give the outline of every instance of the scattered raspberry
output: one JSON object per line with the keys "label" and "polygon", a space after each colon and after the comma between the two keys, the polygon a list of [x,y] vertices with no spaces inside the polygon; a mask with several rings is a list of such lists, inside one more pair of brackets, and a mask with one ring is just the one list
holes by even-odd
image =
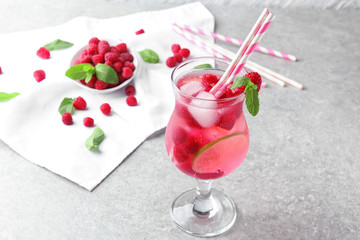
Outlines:
{"label": "scattered raspberry", "polygon": [[77,97],[73,103],[73,105],[76,109],[81,110],[85,110],[87,105],[86,101],[80,96],[78,97]]}
{"label": "scattered raspberry", "polygon": [[121,43],[117,45],[116,48],[119,52],[120,53],[121,53],[127,52],[127,47],[126,43]]}
{"label": "scattered raspberry", "polygon": [[94,121],[93,118],[89,117],[85,117],[83,120],[83,122],[84,126],[88,127],[92,127],[94,125]]}
{"label": "scattered raspberry", "polygon": [[101,109],[102,113],[106,115],[110,115],[111,112],[111,108],[109,104],[107,103],[102,104],[100,107],[100,111]]}
{"label": "scattered raspberry", "polygon": [[181,54],[180,53],[176,53],[175,55],[174,53],[174,57],[177,63],[181,63],[183,60],[183,58]]}
{"label": "scattered raspberry", "polygon": [[116,62],[112,64],[113,69],[117,72],[120,73],[122,69],[123,65],[121,62]]}
{"label": "scattered raspberry", "polygon": [[2,70],[0,66],[0,74],[2,74]]}
{"label": "scattered raspberry", "polygon": [[131,95],[127,97],[126,102],[129,106],[136,106],[137,104],[137,98],[136,100],[135,96]]}
{"label": "scattered raspberry", "polygon": [[65,125],[71,125],[73,122],[72,115],[70,113],[66,112],[62,115],[62,120]]}
{"label": "scattered raspberry", "polygon": [[131,68],[127,67],[123,67],[122,69],[122,73],[121,73],[123,78],[126,79],[128,79],[132,77],[133,76],[133,72]]}
{"label": "scattered raspberry", "polygon": [[40,82],[46,78],[46,76],[45,71],[41,70],[36,70],[33,74],[34,77],[37,82]]}
{"label": "scattered raspberry", "polygon": [[179,53],[185,58],[189,57],[190,54],[190,50],[186,48],[184,48],[180,50]]}
{"label": "scattered raspberry", "polygon": [[142,29],[139,30],[134,33],[137,35],[139,35],[144,33],[144,30]]}
{"label": "scattered raspberry", "polygon": [[175,67],[177,62],[175,58],[173,57],[169,57],[166,61],[166,65],[170,68]]}
{"label": "scattered raspberry", "polygon": [[105,62],[110,62],[112,63],[118,61],[118,55],[115,53],[111,52],[107,52],[106,54],[105,52],[104,60],[105,58]]}
{"label": "scattered raspberry", "polygon": [[87,50],[89,54],[94,54],[92,55],[97,54],[98,50],[98,45],[93,43],[90,43]]}
{"label": "scattered raspberry", "polygon": [[179,53],[179,52],[181,48],[179,44],[173,44],[171,47],[171,49],[174,54]]}
{"label": "scattered raspberry", "polygon": [[97,44],[101,41],[96,37],[94,37],[89,40],[89,44],[93,44],[91,43],[96,44]]}
{"label": "scattered raspberry", "polygon": [[37,54],[36,52],[37,56],[39,56],[41,58],[45,59],[49,59],[50,57],[50,52],[44,47],[40,47],[40,49],[38,49]]}
{"label": "scattered raspberry", "polygon": [[130,86],[132,85],[126,87],[125,92],[127,95],[128,96],[134,95],[135,94],[135,90],[134,86]]}
{"label": "scattered raspberry", "polygon": [[102,81],[98,79],[99,80],[96,80],[95,84],[95,88],[99,90],[102,90],[108,88],[108,83]]}
{"label": "scattered raspberry", "polygon": [[257,85],[257,91],[259,92],[261,88],[261,82],[262,84],[261,76],[256,72],[251,72],[246,74],[243,76],[249,77],[252,83],[256,85]]}
{"label": "scattered raspberry", "polygon": [[92,56],[92,62],[95,64],[93,65],[97,65],[99,63],[104,63],[104,57],[101,55],[100,54]]}
{"label": "scattered raspberry", "polygon": [[133,62],[133,58],[132,54],[131,54],[128,52],[124,52],[120,54],[119,58],[121,58],[125,60],[126,61],[128,61]]}

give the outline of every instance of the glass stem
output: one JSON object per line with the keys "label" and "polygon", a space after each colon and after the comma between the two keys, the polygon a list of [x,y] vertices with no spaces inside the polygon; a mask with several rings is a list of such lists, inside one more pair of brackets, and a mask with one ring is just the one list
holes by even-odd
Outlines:
{"label": "glass stem", "polygon": [[197,181],[196,196],[194,200],[194,205],[193,209],[194,213],[198,214],[199,215],[208,215],[213,208],[211,190],[211,185],[212,181],[210,180],[204,180],[196,179]]}

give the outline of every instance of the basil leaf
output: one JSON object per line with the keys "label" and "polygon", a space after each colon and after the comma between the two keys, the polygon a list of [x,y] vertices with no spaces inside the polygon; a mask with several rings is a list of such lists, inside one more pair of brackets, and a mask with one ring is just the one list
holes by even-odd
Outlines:
{"label": "basil leaf", "polygon": [[19,95],[20,95],[20,93],[14,92],[15,93],[10,93],[0,92],[0,101],[6,101],[11,99]]}
{"label": "basil leaf", "polygon": [[75,107],[74,109],[73,103],[75,99],[71,98],[64,98],[60,105],[58,109],[59,113],[62,115],[66,112],[67,112],[71,114],[73,114],[75,110]]}
{"label": "basil leaf", "polygon": [[104,132],[98,127],[96,127],[93,132],[91,136],[86,140],[85,144],[88,149],[92,151],[97,151],[100,144],[103,140],[105,136],[104,137]]}
{"label": "basil leaf", "polygon": [[64,49],[72,46],[74,44],[69,42],[68,42],[58,39],[54,41],[45,45],[44,47],[48,50],[51,51],[60,49]]}
{"label": "basil leaf", "polygon": [[139,51],[139,53],[140,55],[144,61],[144,62],[151,63],[157,63],[159,62],[159,58],[158,54],[153,51],[154,50],[149,49],[145,49],[141,51]]}
{"label": "basil leaf", "polygon": [[86,78],[88,72],[94,71],[94,67],[91,65],[87,63],[85,63],[81,64],[75,65],[71,67],[66,71],[65,75],[71,79],[76,80],[81,80]]}
{"label": "basil leaf", "polygon": [[202,65],[195,66],[194,69],[201,69],[212,68],[212,65],[210,64],[200,64]]}
{"label": "basil leaf", "polygon": [[118,82],[118,77],[116,71],[111,67],[105,64],[98,63],[95,67],[96,77],[102,81],[108,83],[112,84]]}

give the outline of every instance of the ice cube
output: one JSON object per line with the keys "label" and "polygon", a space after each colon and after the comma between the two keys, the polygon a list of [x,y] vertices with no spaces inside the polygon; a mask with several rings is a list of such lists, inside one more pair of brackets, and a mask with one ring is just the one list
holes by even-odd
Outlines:
{"label": "ice cube", "polygon": [[219,118],[219,115],[216,108],[218,104],[214,101],[206,101],[209,100],[215,100],[215,97],[211,94],[207,92],[203,91],[204,92],[199,92],[196,96],[196,98],[206,99],[207,100],[202,100],[194,99],[192,100],[188,109],[190,113],[193,117],[202,127],[207,128],[212,126],[216,124]]}
{"label": "ice cube", "polygon": [[197,81],[192,81],[194,82],[190,82],[180,87],[180,90],[184,93],[189,95],[194,96],[205,89],[205,87],[202,83]]}

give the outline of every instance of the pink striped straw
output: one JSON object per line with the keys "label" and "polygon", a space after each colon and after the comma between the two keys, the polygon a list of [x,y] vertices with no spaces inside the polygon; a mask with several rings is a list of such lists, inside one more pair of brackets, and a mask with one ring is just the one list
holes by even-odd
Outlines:
{"label": "pink striped straw", "polygon": [[[175,24],[173,24],[173,30],[181,35],[196,45],[197,45],[203,48],[209,52],[214,56],[232,60],[233,59],[235,58],[235,53],[234,53],[215,44],[211,43],[204,42],[198,37],[190,33],[185,31],[184,29],[180,28]],[[273,82],[283,87],[285,86],[285,83],[272,75],[271,73],[275,73],[271,70],[267,68],[268,72],[265,72],[259,68],[254,66],[253,65],[254,62],[248,61],[246,65],[247,68],[252,71],[257,72],[263,77],[264,77]],[[262,66],[258,64],[257,65],[262,68],[266,68]],[[279,76],[283,77],[285,77],[279,74],[278,74]],[[264,84],[265,86],[265,82],[263,82]]]}
{"label": "pink striped straw", "polygon": [[[249,45],[246,49],[244,54],[242,54],[242,55],[236,66],[233,70],[228,78],[220,85],[226,85],[231,84],[236,77],[241,71],[252,54],[255,48],[261,40],[271,23],[274,18],[273,14],[269,12],[266,18],[260,28],[255,34]],[[209,92],[214,94],[216,98],[220,98],[224,91],[223,87],[217,90],[219,91],[213,90],[214,89],[216,85]]]}
{"label": "pink striped straw", "polygon": [[[198,28],[190,26],[185,24],[181,24],[177,23],[178,26],[188,31],[206,36],[209,36],[214,38],[215,39],[221,40],[226,42],[240,46],[245,42],[231,37],[230,37],[219,34],[213,32]],[[267,54],[281,58],[292,61],[297,61],[297,57],[293,55],[282,52],[272,49],[264,47],[258,45],[258,46],[255,47],[255,51],[261,52]]]}

